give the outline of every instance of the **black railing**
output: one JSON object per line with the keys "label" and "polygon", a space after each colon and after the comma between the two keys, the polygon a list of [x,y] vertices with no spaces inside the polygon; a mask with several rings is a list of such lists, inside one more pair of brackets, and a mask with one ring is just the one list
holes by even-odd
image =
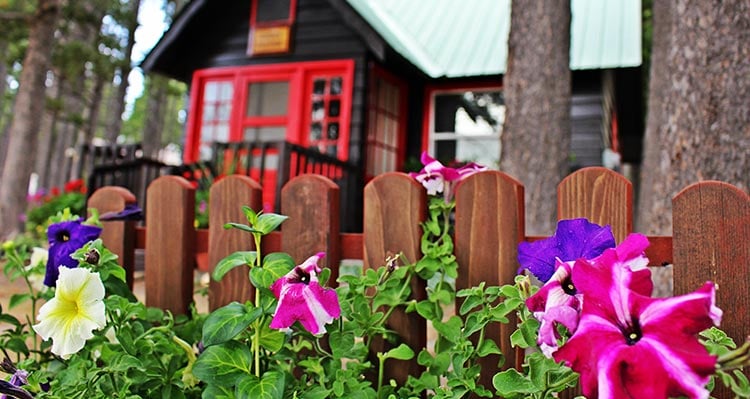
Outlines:
{"label": "black railing", "polygon": [[[281,189],[291,178],[301,174],[309,173],[322,175],[331,179],[340,187],[341,221],[341,230],[345,232],[359,232],[362,227],[362,192],[363,182],[360,170],[353,164],[325,154],[313,149],[282,141],[280,142],[249,142],[213,143],[212,150],[213,158],[212,163],[217,173],[234,174],[242,174],[252,177],[266,190],[273,190],[273,210],[280,210]],[[275,172],[275,177],[270,174],[267,172]],[[273,177],[273,181],[268,180]]]}
{"label": "black railing", "polygon": [[125,187],[135,195],[138,205],[146,212],[146,192],[149,184],[161,175],[172,174],[172,167],[161,162],[146,158],[137,158],[132,160],[94,166],[86,181],[87,185],[87,192],[89,196],[94,193],[97,189],[106,186],[116,186]]}

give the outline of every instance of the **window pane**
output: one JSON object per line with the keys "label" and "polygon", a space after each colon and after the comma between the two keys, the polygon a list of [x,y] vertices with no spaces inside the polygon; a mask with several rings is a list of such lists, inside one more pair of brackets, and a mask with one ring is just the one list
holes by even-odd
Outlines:
{"label": "window pane", "polygon": [[316,141],[321,139],[322,137],[322,124],[318,122],[316,122],[311,124],[311,127],[309,137],[310,141]]}
{"label": "window pane", "polygon": [[257,14],[256,21],[263,22],[283,20],[289,19],[290,11],[290,0],[257,0]]}
{"label": "window pane", "polygon": [[338,100],[331,100],[329,103],[329,109],[328,116],[333,117],[338,117],[340,114],[340,101]]}
{"label": "window pane", "polygon": [[219,99],[219,82],[209,82],[205,84],[204,91],[204,102],[215,101]]}
{"label": "window pane", "polygon": [[330,82],[330,94],[335,95],[340,95],[342,92],[342,78],[340,77],[335,77],[337,78],[332,78]]}
{"label": "window pane", "polygon": [[289,81],[280,81],[278,82],[253,82],[248,85],[248,96],[246,116],[273,116],[286,115],[288,102],[289,90]]}
{"label": "window pane", "polygon": [[327,134],[327,138],[331,140],[337,140],[339,135],[339,123],[337,122],[333,122],[328,125]]}
{"label": "window pane", "polygon": [[243,139],[246,141],[258,141],[262,142],[279,141],[284,141],[286,138],[286,130],[284,126],[266,126],[262,127],[245,127],[243,134]]}
{"label": "window pane", "polygon": [[313,94],[317,95],[321,95],[325,94],[326,83],[326,79],[316,79],[313,84]]}

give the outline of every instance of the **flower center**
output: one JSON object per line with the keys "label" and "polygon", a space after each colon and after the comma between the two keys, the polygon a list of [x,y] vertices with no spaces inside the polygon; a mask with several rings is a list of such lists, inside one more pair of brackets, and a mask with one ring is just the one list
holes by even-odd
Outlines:
{"label": "flower center", "polygon": [[561,287],[565,293],[571,296],[575,296],[577,294],[577,290],[570,277],[568,277],[561,283]]}
{"label": "flower center", "polygon": [[57,241],[64,242],[66,242],[70,240],[70,235],[68,231],[62,231],[57,234]]}
{"label": "flower center", "polygon": [[626,341],[627,345],[631,346],[637,343],[642,337],[642,333],[641,329],[640,324],[637,318],[633,318],[631,325],[625,327],[622,331]]}

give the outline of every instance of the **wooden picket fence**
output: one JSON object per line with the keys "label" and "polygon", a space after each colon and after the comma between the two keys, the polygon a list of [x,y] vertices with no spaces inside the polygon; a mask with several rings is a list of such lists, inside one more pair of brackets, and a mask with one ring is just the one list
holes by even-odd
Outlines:
{"label": "wooden picket fence", "polygon": [[[193,275],[197,258],[207,257],[209,266],[235,251],[253,249],[251,235],[236,229],[223,229],[224,222],[245,222],[241,205],[262,210],[261,187],[246,176],[228,176],[213,185],[210,192],[209,227],[206,231],[193,228],[195,196],[192,186],[180,176],[163,176],[149,185],[145,227],[137,227],[134,222],[105,222],[102,236],[106,245],[119,255],[131,279],[135,249],[145,249],[146,304],[179,313],[186,313],[193,296]],[[378,176],[366,185],[363,196],[363,233],[340,233],[339,187],[327,178],[317,175],[302,175],[291,180],[282,190],[281,213],[290,217],[279,230],[266,237],[262,252],[283,251],[289,253],[298,263],[316,252],[325,251],[324,265],[332,268],[334,282],[341,259],[361,259],[366,267],[377,267],[383,264],[387,254],[401,252],[412,262],[420,257],[421,222],[426,218],[426,190],[406,174],[393,172]],[[718,284],[717,303],[724,310],[723,329],[738,342],[743,342],[750,325],[750,197],[743,191],[723,182],[705,181],[688,186],[673,199],[673,237],[649,237],[651,245],[646,252],[653,266],[673,264],[675,295],[691,292],[710,279]],[[524,220],[524,186],[501,171],[484,171],[468,177],[456,188],[455,233],[455,253],[459,266],[458,289],[474,286],[482,282],[498,285],[512,283],[518,269],[517,246],[520,241],[540,239],[526,236]],[[584,217],[601,225],[610,224],[618,243],[633,230],[633,193],[631,183],[622,176],[604,168],[592,167],[577,171],[561,181],[557,193],[559,219]],[[209,289],[209,308],[214,309],[235,300],[243,302],[252,298],[253,291],[244,269],[236,268],[220,282],[211,281]],[[102,212],[119,210],[135,198],[126,190],[115,187],[104,187],[92,195],[88,205]],[[423,348],[427,341],[426,324],[408,314],[402,314],[392,326],[412,348]],[[509,341],[510,328],[504,326],[491,333],[505,354],[513,354]],[[414,362],[392,368],[400,373],[417,373],[420,367]],[[483,382],[491,387],[492,372],[483,373]]]}

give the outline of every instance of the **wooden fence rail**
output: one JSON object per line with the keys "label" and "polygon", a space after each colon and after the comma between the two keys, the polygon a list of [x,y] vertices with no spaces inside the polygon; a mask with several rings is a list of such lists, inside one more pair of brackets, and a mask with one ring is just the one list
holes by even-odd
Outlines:
{"label": "wooden fence rail", "polygon": [[[119,254],[127,270],[132,274],[133,250],[145,247],[146,303],[180,313],[187,312],[192,297],[191,286],[196,256],[207,252],[210,266],[234,251],[253,249],[252,239],[248,233],[221,228],[225,222],[244,222],[241,205],[261,210],[261,187],[245,176],[229,176],[214,185],[211,190],[209,231],[193,229],[194,195],[192,187],[177,176],[165,176],[154,181],[149,187],[145,227],[123,226],[122,222],[104,222],[104,242]],[[323,176],[303,174],[291,180],[282,190],[281,213],[291,217],[264,241],[262,252],[283,251],[290,253],[298,263],[315,252],[326,251],[324,263],[336,273],[340,259],[361,259],[366,267],[377,267],[383,263],[387,253],[403,252],[411,262],[420,257],[421,222],[426,214],[426,191],[406,174],[391,172],[376,177],[364,188],[363,233],[340,233],[339,187]],[[673,237],[651,237],[647,255],[654,267],[673,263],[675,295],[690,292],[709,279],[718,284],[717,303],[725,311],[722,329],[738,342],[743,342],[750,325],[750,196],[725,182],[705,181],[688,186],[673,199]],[[456,188],[455,235],[455,252],[459,265],[458,290],[484,282],[491,284],[511,284],[517,270],[517,246],[520,241],[539,239],[525,234],[523,185],[508,175],[495,171],[484,171],[468,177]],[[576,171],[561,182],[557,194],[559,219],[583,217],[601,225],[610,224],[618,243],[633,231],[633,187],[623,176],[603,168],[593,167]],[[209,289],[209,307],[214,309],[234,300],[243,301],[253,297],[245,270],[235,269],[221,282],[212,282]],[[92,195],[89,206],[105,211],[120,209],[134,198],[120,188],[106,187]],[[404,313],[394,327],[412,345],[423,345],[426,340],[426,325]],[[507,328],[491,332],[505,353],[511,353]]]}

